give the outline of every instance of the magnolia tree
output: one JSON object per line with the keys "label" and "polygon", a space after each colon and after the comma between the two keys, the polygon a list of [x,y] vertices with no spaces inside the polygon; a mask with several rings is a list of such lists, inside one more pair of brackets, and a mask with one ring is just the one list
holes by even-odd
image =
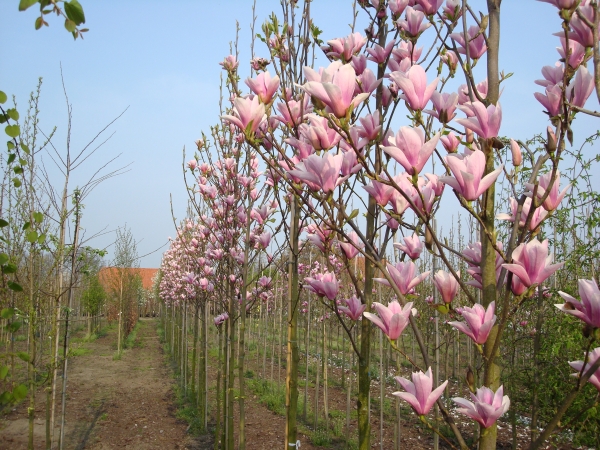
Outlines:
{"label": "magnolia tree", "polygon": [[[280,206],[288,263],[288,353],[286,388],[286,448],[299,447],[296,422],[298,391],[297,317],[300,312],[299,234],[306,229],[309,239],[323,254],[323,270],[304,278],[303,286],[316,294],[343,324],[359,361],[357,405],[359,449],[370,449],[369,397],[372,325],[379,327],[395,349],[402,334],[411,332],[421,352],[422,366],[409,359],[414,368],[411,378],[397,377],[400,390],[394,394],[406,401],[429,428],[440,433],[428,414],[436,404],[454,437],[441,436],[452,447],[468,448],[464,434],[440,398],[448,382],[434,378],[430,353],[415,315],[432,307],[452,318],[446,323],[470,338],[479,355],[476,371],[466,375],[470,398],[452,398],[456,410],[479,424],[479,449],[496,449],[497,421],[510,407],[510,398],[505,395],[500,365],[505,337],[529,299],[543,296],[542,288],[564,263],[552,261],[546,228],[569,189],[560,185],[560,164],[573,137],[572,123],[578,114],[599,115],[584,108],[593,91],[600,98],[597,3],[589,0],[544,0],[559,12],[558,63],[541,68],[540,91],[534,94],[550,121],[539,149],[503,136],[500,97],[504,75],[499,66],[500,0],[487,0],[487,10],[477,16],[466,1],[450,0],[358,0],[355,17],[367,25],[364,34],[357,31],[323,43],[310,15],[310,2],[284,4],[282,22],[273,15],[256,37],[264,43],[263,58],[252,53],[251,73],[241,88],[238,57],[230,54],[222,63],[231,105],[221,117],[223,126],[213,128],[214,148],[200,140],[196,158],[187,164],[198,178],[196,207],[202,225],[197,238],[205,254],[173,278],[209,291],[211,286],[221,293],[207,297],[228,299],[227,313],[214,320],[226,324],[235,341],[235,321],[240,319],[240,340],[243,336],[245,306],[260,299],[260,290],[250,292],[249,250],[267,248],[271,237],[262,224]],[[541,432],[532,432],[531,448],[540,448],[588,381],[600,390],[600,348],[595,348],[600,327],[600,293],[595,280],[581,279],[578,299],[560,291],[564,302],[556,307],[584,322],[585,353],[583,360],[568,363],[576,371],[573,385]],[[435,217],[456,200],[477,229],[477,239],[462,248],[455,248],[436,231]],[[431,277],[438,301],[429,305],[417,299],[416,289]],[[271,202],[254,190],[260,176],[257,157],[265,163],[265,186],[281,201]],[[417,266],[425,247],[440,269],[419,274]],[[374,301],[374,282],[389,287],[394,298],[386,304]],[[353,283],[352,295],[341,295],[338,280],[342,270]],[[322,51],[331,62],[325,67],[313,68],[314,56]],[[510,202],[496,202],[500,188],[511,192]],[[242,399],[239,448],[244,448]],[[474,67],[485,67],[486,77],[476,78]],[[226,448],[233,448],[233,434],[222,440]],[[391,245],[401,260],[392,264]],[[457,258],[466,266],[466,273],[459,273]],[[239,379],[243,398],[242,354]],[[230,365],[229,386],[233,386],[233,370]],[[233,422],[224,424],[232,434]],[[364,257],[360,268],[353,262]],[[467,300],[461,307],[457,296]]]}

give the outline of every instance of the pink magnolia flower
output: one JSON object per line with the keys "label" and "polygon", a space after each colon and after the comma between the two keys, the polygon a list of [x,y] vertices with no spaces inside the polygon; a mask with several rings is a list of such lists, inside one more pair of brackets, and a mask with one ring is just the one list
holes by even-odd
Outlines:
{"label": "pink magnolia flower", "polygon": [[407,172],[412,175],[420,172],[432,154],[440,138],[439,132],[430,140],[425,143],[425,134],[423,129],[404,126],[399,129],[396,135],[388,138],[389,146],[382,146],[383,151],[389,155],[402,165]]}
{"label": "pink magnolia flower", "polygon": [[559,116],[562,111],[562,90],[560,85],[554,85],[546,87],[544,94],[537,92],[534,93],[535,98],[540,102],[550,116],[551,117]]}
{"label": "pink magnolia flower", "polygon": [[[414,262],[409,261],[407,262],[398,262],[395,266],[389,263],[386,266],[391,279],[398,288],[402,295],[406,295],[410,293],[410,291],[424,280],[430,273],[430,271],[425,272],[417,276],[416,275],[417,268]],[[374,280],[388,286],[391,286],[388,280],[384,278],[374,278]]]}
{"label": "pink magnolia flower", "polygon": [[448,153],[456,153],[460,144],[460,141],[453,132],[451,132],[446,135],[441,135],[440,140]]}
{"label": "pink magnolia flower", "polygon": [[365,100],[370,94],[366,93],[360,94],[353,98],[356,80],[356,75],[353,67],[348,64],[343,64],[339,61],[335,61],[328,66],[322,73],[320,82],[314,81],[308,81],[305,85],[300,87],[307,93],[323,102],[336,117],[341,118],[346,116],[347,111],[350,106],[355,107]]}
{"label": "pink magnolia flower", "polygon": [[188,168],[192,171],[194,171],[196,168],[197,166],[197,162],[194,158],[187,163]]}
{"label": "pink magnolia flower", "polygon": [[575,40],[569,39],[569,47],[570,48],[566,49],[566,40],[564,34],[560,39],[561,43],[561,47],[556,48],[558,52],[563,60],[567,60],[566,54],[569,54],[568,63],[572,68],[577,69],[581,64],[585,56],[585,47]]}
{"label": "pink magnolia flower", "polygon": [[458,103],[458,93],[441,93],[434,91],[431,98],[433,104],[434,110],[425,110],[425,112],[437,118],[442,123],[447,123],[453,119],[456,115],[455,110]]}
{"label": "pink magnolia flower", "polygon": [[[569,362],[569,365],[578,372],[570,375],[577,377],[582,373],[582,368],[584,374],[592,367],[600,357],[600,347],[597,347],[589,353],[587,361],[575,361]],[[600,369],[598,369],[588,380],[600,393]]]}
{"label": "pink magnolia flower", "polygon": [[368,312],[363,312],[363,316],[379,327],[390,340],[397,340],[409,322],[409,318],[412,313],[412,307],[413,303],[409,302],[402,308],[398,302],[395,300],[390,302],[387,307],[382,304],[377,302],[373,302],[373,305],[380,317]]}
{"label": "pink magnolia flower", "polygon": [[400,243],[394,243],[393,246],[399,250],[407,254],[413,261],[419,258],[423,250],[423,244],[418,235],[416,233],[411,236],[407,236],[403,237],[404,244]]}
{"label": "pink magnolia flower", "polygon": [[539,0],[537,1],[549,3],[555,6],[560,9],[570,9],[577,5],[578,1],[579,0]]}
{"label": "pink magnolia flower", "polygon": [[348,235],[350,242],[348,243],[339,242],[340,247],[348,259],[352,259],[359,254],[359,250],[357,249],[362,249],[364,247],[364,243],[360,239],[356,232],[352,231]]}
{"label": "pink magnolia flower", "polygon": [[445,159],[452,172],[455,177],[445,176],[439,178],[440,181],[449,185],[458,193],[462,195],[466,200],[471,201],[475,200],[489,188],[495,181],[500,174],[504,166],[502,166],[482,178],[485,167],[485,157],[482,151],[477,150],[468,155],[449,154]]}
{"label": "pink magnolia flower", "polygon": [[439,9],[444,1],[445,0],[415,0],[415,8],[419,9],[429,16],[434,15]]}
{"label": "pink magnolia flower", "polygon": [[[487,47],[485,43],[485,38],[479,27],[473,24],[467,31],[467,35],[469,50],[469,57],[475,60],[480,58],[487,51]],[[466,54],[465,36],[463,32],[449,34],[450,36],[458,45],[458,52],[462,54]]]}
{"label": "pink magnolia flower", "polygon": [[542,69],[542,75],[544,76],[544,80],[535,80],[535,84],[545,87],[550,87],[559,84],[563,83],[564,73],[564,66],[560,62],[556,62],[555,66],[544,66]]}
{"label": "pink magnolia flower", "polygon": [[425,71],[421,65],[413,65],[406,73],[398,72],[391,72],[390,77],[403,92],[399,97],[404,99],[412,110],[423,110],[429,101],[439,81],[439,77],[427,86],[427,76]]}
{"label": "pink magnolia flower", "polygon": [[390,54],[395,44],[395,40],[393,39],[388,42],[384,48],[376,44],[371,48],[367,48],[366,51],[370,56],[367,59],[376,63],[380,64],[384,63]]}
{"label": "pink magnolia flower", "polygon": [[441,56],[441,60],[447,65],[451,73],[455,72],[458,65],[458,57],[454,51],[449,50]]}
{"label": "pink magnolia flower", "polygon": [[573,39],[585,47],[594,47],[593,30],[582,20],[581,16],[585,17],[590,23],[594,23],[594,8],[590,5],[584,5],[583,1],[579,6],[576,14],[571,17],[569,24],[573,30],[569,35],[569,39]]}
{"label": "pink magnolia flower", "polygon": [[322,274],[316,274],[314,278],[305,276],[304,281],[309,284],[303,286],[316,294],[321,297],[326,297],[330,300],[335,300],[339,290],[339,283],[334,273],[332,272],[326,272]]}
{"label": "pink magnolia flower", "polygon": [[[547,211],[553,211],[558,207],[571,186],[569,183],[559,194],[560,177],[560,173],[557,169],[555,181],[550,189],[550,193],[542,205]],[[542,198],[549,186],[552,172],[548,172],[539,178],[536,194],[539,200]],[[530,183],[526,183],[525,186],[527,191],[526,194],[531,197],[533,195],[534,185]]]}
{"label": "pink magnolia flower", "polygon": [[427,21],[425,21],[426,15],[425,13],[410,6],[405,8],[405,20],[400,19],[396,23],[399,28],[410,38],[416,38],[432,25]]}
{"label": "pink magnolia flower", "polygon": [[[385,207],[393,196],[394,196],[395,190],[392,186],[373,180],[372,180],[370,185],[364,186],[362,188],[370,194],[380,206]],[[382,179],[386,176],[381,175]]]}
{"label": "pink magnolia flower", "polygon": [[573,105],[580,107],[584,107],[587,100],[594,89],[594,77],[585,66],[581,66],[577,72],[574,83],[569,86],[566,93],[567,97]]}
{"label": "pink magnolia flower", "polygon": [[364,69],[361,75],[357,76],[356,79],[355,90],[354,95],[358,95],[362,93],[367,94],[371,94],[381,83],[383,79],[377,79],[374,73],[369,69]]}
{"label": "pink magnolia flower", "polygon": [[[501,125],[502,117],[501,107],[499,102],[495,105],[490,105],[486,108],[482,102],[477,101],[465,104],[475,116],[462,119],[456,119],[455,121],[460,124],[476,133],[482,138],[487,139],[498,136],[498,133]],[[464,105],[459,108],[464,111]]]}
{"label": "pink magnolia flower", "polygon": [[327,118],[318,116],[315,114],[308,114],[309,124],[304,123],[300,125],[300,133],[303,139],[304,139],[312,145],[315,150],[327,150],[332,148],[337,145],[342,136],[329,126]]}
{"label": "pink magnolia flower", "polygon": [[406,401],[414,410],[419,415],[426,415],[430,410],[438,399],[442,394],[448,382],[447,380],[434,390],[432,392],[433,384],[433,378],[430,366],[425,374],[421,371],[412,373],[412,382],[402,377],[394,377],[406,392],[395,392],[392,394]]}
{"label": "pink magnolia flower", "polygon": [[328,46],[322,46],[321,48],[326,54],[328,56],[333,59],[340,59],[345,62],[349,62],[351,60],[352,56],[358,54],[367,41],[366,37],[362,37],[360,33],[356,32],[346,37],[333,39],[327,42]]}
{"label": "pink magnolia flower", "polygon": [[214,322],[215,326],[219,327],[221,325],[230,318],[226,312],[219,315],[214,318]]}
{"label": "pink magnolia flower", "polygon": [[392,14],[392,19],[396,20],[400,17],[408,5],[409,4],[409,0],[389,0],[388,6]]}
{"label": "pink magnolia flower", "polygon": [[303,122],[304,116],[312,111],[312,106],[308,102],[309,97],[305,96],[303,100],[299,101],[293,100],[289,100],[287,104],[283,102],[277,104],[277,108],[281,115],[273,117],[287,126],[293,127]]}
{"label": "pink magnolia flower", "polygon": [[460,5],[460,0],[447,0],[443,8],[443,14],[446,18],[452,22],[456,22],[462,15],[462,9]]}
{"label": "pink magnolia flower", "polygon": [[255,97],[251,99],[239,97],[234,100],[233,115],[225,115],[221,116],[224,121],[235,125],[242,130],[254,133],[266,118],[265,111],[265,106],[259,102],[259,98]]}
{"label": "pink magnolia flower", "polygon": [[460,397],[456,397],[452,399],[455,403],[462,407],[458,409],[459,412],[468,416],[480,423],[482,427],[487,428],[491,427],[497,420],[501,416],[509,409],[510,404],[510,400],[508,396],[503,394],[503,386],[500,386],[495,393],[487,387],[484,386],[478,389],[476,394],[471,393],[472,402]]}
{"label": "pink magnolia flower", "polygon": [[334,156],[330,153],[325,153],[322,157],[315,154],[311,155],[296,165],[295,169],[288,172],[291,176],[297,177],[302,180],[314,191],[322,190],[326,193],[331,192],[340,184],[345,180],[345,176],[341,179],[339,175],[343,161],[344,155],[340,153]]}
{"label": "pink magnolia flower", "polygon": [[362,126],[359,129],[359,136],[363,137],[369,140],[369,141],[376,140],[379,135],[381,131],[382,127],[380,123],[380,115],[378,111],[375,111],[373,114],[369,114],[364,117],[358,118]]}
{"label": "pink magnolia flower", "polygon": [[350,319],[355,321],[360,319],[367,306],[366,304],[362,304],[360,300],[356,296],[352,296],[351,298],[345,300],[347,306],[338,306],[337,309],[347,315]]}
{"label": "pink magnolia flower", "polygon": [[512,157],[513,164],[516,168],[522,164],[522,158],[523,160],[521,149],[518,143],[512,139],[510,139],[510,145]]}
{"label": "pink magnolia flower", "polygon": [[562,311],[578,318],[593,328],[600,328],[600,291],[595,280],[578,279],[579,294],[581,298],[580,302],[573,297],[566,293],[559,291],[559,295],[567,302],[563,304],[556,304],[555,306]]}
{"label": "pink magnolia flower", "polygon": [[548,253],[548,240],[541,241],[535,239],[527,243],[522,243],[513,251],[513,263],[501,265],[506,269],[518,277],[525,286],[529,287],[535,284],[539,284],[543,282],[557,270],[562,267],[565,263],[551,264],[552,258]]}
{"label": "pink magnolia flower", "polygon": [[456,328],[468,336],[477,344],[481,345],[485,343],[496,320],[495,309],[495,302],[491,302],[486,310],[481,304],[476,304],[472,307],[463,307],[460,313],[465,320],[465,322],[457,322],[459,321],[448,322],[448,324]]}
{"label": "pink magnolia flower", "polygon": [[[537,208],[534,212],[531,220],[529,224],[529,231],[535,230],[543,221],[547,216],[547,211],[542,208]],[[503,213],[496,215],[497,220],[507,220],[514,223],[518,208],[518,201],[514,198],[510,197],[511,209],[511,214]],[[519,221],[519,227],[523,228],[529,215],[532,204],[531,198],[527,198],[523,204]]]}
{"label": "pink magnolia flower", "polygon": [[269,72],[261,72],[255,79],[247,78],[245,81],[246,85],[252,90],[252,92],[258,96],[262,103],[269,104],[273,98],[279,87],[280,81],[278,76],[271,78]]}
{"label": "pink magnolia flower", "polygon": [[402,41],[397,48],[392,51],[392,56],[394,61],[399,64],[406,60],[408,65],[406,69],[401,71],[405,72],[410,68],[414,62],[418,61],[422,53],[423,47],[415,48],[412,42],[408,41]]}
{"label": "pink magnolia flower", "polygon": [[238,67],[239,63],[234,55],[228,55],[223,61],[219,63],[223,68],[223,70],[230,71],[234,70]]}
{"label": "pink magnolia flower", "polygon": [[434,274],[433,281],[435,286],[438,290],[445,304],[450,304],[453,300],[456,297],[459,285],[457,280],[455,279],[453,275],[443,270],[440,270]]}

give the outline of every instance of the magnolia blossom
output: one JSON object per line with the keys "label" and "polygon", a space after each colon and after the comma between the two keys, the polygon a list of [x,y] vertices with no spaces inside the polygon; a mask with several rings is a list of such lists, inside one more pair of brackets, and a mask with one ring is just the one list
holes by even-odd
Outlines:
{"label": "magnolia blossom", "polygon": [[518,277],[525,286],[529,287],[535,284],[539,284],[543,282],[557,270],[562,267],[565,263],[551,264],[552,258],[548,250],[548,240],[541,241],[535,239],[527,243],[522,243],[515,249],[512,255],[514,263],[501,265],[506,269]]}
{"label": "magnolia blossom", "polygon": [[[578,378],[582,372],[584,375],[591,367],[591,366],[595,364],[600,357],[600,346],[589,352],[588,361],[575,361],[569,362],[569,365],[578,372],[570,375]],[[591,376],[588,381],[600,392],[600,367]]]}
{"label": "magnolia blossom", "polygon": [[432,390],[433,386],[433,378],[430,366],[425,374],[421,371],[412,373],[412,382],[402,377],[395,377],[396,381],[401,385],[406,392],[394,392],[393,394],[409,403],[415,412],[419,415],[426,415],[430,410],[438,399],[442,394],[448,382],[447,380],[434,390]]}
{"label": "magnolia blossom", "polygon": [[481,138],[488,139],[498,136],[499,131],[502,119],[502,113],[499,101],[496,105],[490,105],[486,107],[482,102],[477,101],[473,102],[467,103],[459,108],[464,112],[467,108],[474,115],[465,119],[455,119],[456,122],[478,134]]}
{"label": "magnolia blossom", "polygon": [[278,76],[271,78],[269,72],[264,72],[259,74],[255,79],[247,78],[245,81],[246,85],[252,90],[252,92],[258,96],[262,103],[269,104],[280,85],[280,81]]}
{"label": "magnolia blossom", "polygon": [[[347,111],[350,106],[355,107],[366,99],[371,94],[367,93],[363,93],[353,97],[355,88],[356,76],[354,68],[348,64],[343,64],[339,61],[334,61],[330,66],[323,71],[320,78],[320,82],[316,81],[309,81],[301,88],[306,92],[324,103],[336,117],[342,118],[346,116]],[[305,72],[313,70],[305,66]]]}
{"label": "magnolia blossom", "polygon": [[395,300],[390,302],[387,307],[382,304],[374,301],[372,305],[373,305],[380,317],[368,312],[363,312],[363,316],[372,322],[381,329],[388,338],[396,341],[409,322],[409,318],[412,313],[412,307],[413,303],[409,302],[402,308],[398,302]]}
{"label": "magnolia blossom", "polygon": [[559,116],[562,111],[562,90],[560,85],[554,85],[546,87],[544,94],[537,92],[534,93],[535,98],[546,108],[547,113],[552,117]]}
{"label": "magnolia blossom", "polygon": [[[406,262],[398,262],[395,266],[389,263],[386,266],[390,277],[399,290],[403,295],[407,295],[410,291],[424,280],[430,273],[430,271],[425,272],[417,276],[416,275],[417,268],[414,262],[410,261]],[[388,286],[391,286],[389,281],[384,278],[374,278],[374,280]]]}
{"label": "magnolia blossom", "polygon": [[428,28],[432,25],[426,19],[425,13],[410,6],[405,8],[405,20],[400,19],[396,23],[399,28],[409,37],[416,38]]}
{"label": "magnolia blossom", "polygon": [[351,259],[358,255],[360,249],[364,247],[364,243],[360,239],[356,232],[352,231],[348,235],[350,242],[348,243],[339,242],[340,247],[348,259]]}
{"label": "magnolia blossom", "polygon": [[459,285],[455,277],[451,274],[445,271],[440,270],[434,274],[433,281],[435,286],[439,292],[441,296],[444,303],[450,304],[453,300],[456,297]]}
{"label": "magnolia blossom", "polygon": [[472,307],[463,307],[461,311],[461,316],[465,319],[465,323],[456,321],[452,322],[448,322],[448,324],[456,328],[468,336],[477,344],[481,345],[485,343],[496,320],[495,309],[495,302],[491,302],[486,310],[482,305],[476,304]]}
{"label": "magnolia blossom", "polygon": [[459,154],[449,154],[445,159],[452,172],[455,177],[445,176],[439,178],[440,181],[449,185],[458,193],[463,196],[466,200],[471,201],[475,200],[488,189],[500,174],[504,166],[502,166],[482,178],[485,168],[485,157],[482,151],[477,150],[470,154],[457,155]]}
{"label": "magnolia blossom", "polygon": [[556,304],[555,306],[562,311],[578,318],[593,328],[600,328],[600,291],[595,280],[578,279],[578,285],[579,295],[581,299],[580,302],[570,295],[559,290],[559,295],[565,300],[565,304]]}
{"label": "magnolia blossom", "polygon": [[404,92],[399,97],[405,100],[412,110],[423,110],[429,101],[439,81],[439,76],[427,86],[427,76],[424,68],[420,65],[414,65],[405,73],[397,71],[390,74],[390,79]]}
{"label": "magnolia blossom", "polygon": [[413,260],[418,259],[420,255],[423,250],[423,244],[418,235],[415,233],[411,236],[405,236],[403,239],[405,244],[399,243],[394,243],[393,246],[399,250],[405,253]]}
{"label": "magnolia blossom", "polygon": [[[543,221],[546,217],[548,213],[542,208],[536,208],[532,216],[528,229],[531,231],[535,230]],[[503,213],[496,215],[497,220],[508,220],[514,223],[518,209],[518,201],[514,198],[510,197],[511,209],[511,214]],[[529,215],[532,204],[531,198],[526,198],[521,210],[521,214],[519,220],[519,227],[523,228]]]}
{"label": "magnolia blossom", "polygon": [[338,306],[337,309],[347,315],[350,319],[355,321],[360,319],[367,306],[366,304],[362,304],[360,300],[356,296],[352,296],[351,298],[345,300],[347,307],[342,306]]}
{"label": "magnolia blossom", "polygon": [[260,103],[258,97],[251,98],[245,98],[239,97],[234,100],[233,115],[225,115],[221,116],[224,121],[235,125],[242,130],[252,133],[256,132],[259,127],[266,118],[264,104]]}
{"label": "magnolia blossom", "polygon": [[330,300],[335,300],[336,297],[339,290],[339,283],[333,272],[326,272],[322,274],[317,274],[314,278],[305,276],[304,281],[308,284],[304,286],[321,297],[326,297]]}
{"label": "magnolia blossom", "polygon": [[456,397],[451,399],[460,406],[459,412],[468,416],[480,423],[482,427],[487,428],[491,427],[497,420],[501,416],[509,409],[510,404],[510,400],[508,396],[503,394],[503,386],[500,386],[495,393],[486,386],[477,389],[477,394],[470,393],[472,402],[460,397]]}
{"label": "magnolia blossom", "polygon": [[425,142],[425,134],[423,129],[404,126],[399,129],[396,135],[388,138],[389,145],[381,147],[384,151],[398,162],[410,175],[417,174],[421,171],[436,147],[440,137],[439,133],[435,134],[431,140]]}
{"label": "magnolia blossom", "polygon": [[[478,26],[474,25],[468,28],[467,35],[469,54],[470,58],[475,60],[480,58],[487,51],[487,47],[485,43],[485,37]],[[458,52],[462,54],[466,54],[465,33],[461,32],[457,33],[453,33],[449,36],[458,44]]]}
{"label": "magnolia blossom", "polygon": [[296,165],[295,169],[288,172],[289,174],[302,180],[314,191],[322,190],[326,193],[331,191],[345,180],[345,177],[340,178],[339,174],[343,163],[344,155],[342,154],[333,155],[330,153],[325,153],[322,157],[315,154],[311,155]]}
{"label": "magnolia blossom", "polygon": [[214,318],[214,322],[215,326],[219,327],[221,325],[230,318],[226,312],[219,315]]}
{"label": "magnolia blossom", "polygon": [[458,103],[458,93],[441,93],[434,91],[431,98],[433,104],[434,110],[425,110],[425,112],[437,118],[442,123],[447,123],[453,119],[456,115],[455,111]]}

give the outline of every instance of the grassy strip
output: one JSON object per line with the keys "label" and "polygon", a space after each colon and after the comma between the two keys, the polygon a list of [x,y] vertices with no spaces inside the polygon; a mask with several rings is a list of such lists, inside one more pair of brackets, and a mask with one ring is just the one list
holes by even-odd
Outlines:
{"label": "grassy strip", "polygon": [[126,338],[124,342],[124,348],[126,349],[130,349],[134,347],[143,347],[143,343],[140,341],[136,341],[137,333],[142,326],[142,322],[138,320],[132,330]]}

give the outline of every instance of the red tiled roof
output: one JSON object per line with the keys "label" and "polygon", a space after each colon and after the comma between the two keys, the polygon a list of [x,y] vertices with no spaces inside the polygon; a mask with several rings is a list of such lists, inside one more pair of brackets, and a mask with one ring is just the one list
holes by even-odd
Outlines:
{"label": "red tiled roof", "polygon": [[[155,268],[126,268],[122,269],[133,274],[139,274],[142,280],[142,284],[145,289],[151,289],[152,287],[153,279],[159,269]],[[110,288],[110,282],[112,278],[117,276],[119,268],[114,267],[105,267],[100,269],[99,276],[101,284],[106,288]]]}

